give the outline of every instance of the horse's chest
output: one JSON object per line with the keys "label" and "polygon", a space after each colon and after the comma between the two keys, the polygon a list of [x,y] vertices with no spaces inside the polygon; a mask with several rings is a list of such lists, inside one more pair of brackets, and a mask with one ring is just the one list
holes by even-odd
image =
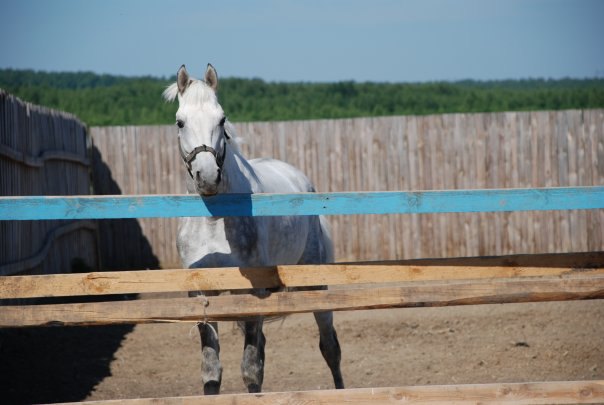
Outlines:
{"label": "horse's chest", "polygon": [[217,219],[195,218],[183,218],[180,223],[177,241],[177,247],[184,267],[254,266],[263,264],[265,253],[261,247],[260,239],[261,229],[253,218],[241,217],[239,218],[221,218]]}

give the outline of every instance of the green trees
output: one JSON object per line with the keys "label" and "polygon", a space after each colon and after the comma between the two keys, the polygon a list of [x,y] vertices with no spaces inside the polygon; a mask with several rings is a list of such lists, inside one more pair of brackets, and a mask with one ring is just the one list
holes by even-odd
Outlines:
{"label": "green trees", "polygon": [[[231,121],[285,120],[354,117],[364,116],[472,112],[604,108],[604,79],[569,79],[553,80],[533,79],[478,82],[472,81],[420,83],[360,83],[349,81],[330,83],[271,83],[256,79],[224,78],[220,81],[219,98]],[[94,74],[89,72],[71,73],[51,73],[5,69],[0,71],[0,87],[27,101],[74,113],[89,125],[144,125],[173,123],[177,105],[163,102],[161,93],[175,78],[127,77]]]}

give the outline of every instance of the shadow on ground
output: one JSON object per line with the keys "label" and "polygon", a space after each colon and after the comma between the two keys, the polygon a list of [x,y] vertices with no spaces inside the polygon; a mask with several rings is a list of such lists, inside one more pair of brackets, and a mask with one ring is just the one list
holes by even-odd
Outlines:
{"label": "shadow on ground", "polygon": [[80,401],[86,398],[98,383],[111,374],[110,364],[125,335],[133,329],[133,325],[115,325],[110,326],[76,327],[49,327],[0,330],[0,389],[2,393],[2,402],[9,404],[23,404]]}

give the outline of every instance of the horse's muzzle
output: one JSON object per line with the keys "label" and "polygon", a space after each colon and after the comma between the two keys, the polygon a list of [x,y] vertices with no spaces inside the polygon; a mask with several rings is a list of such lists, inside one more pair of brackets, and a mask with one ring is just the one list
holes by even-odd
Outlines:
{"label": "horse's muzzle", "polygon": [[195,186],[198,193],[202,196],[211,196],[217,194],[218,190],[218,186],[220,182],[220,174],[217,178],[215,182],[207,182],[201,177],[200,172],[196,172],[195,177]]}

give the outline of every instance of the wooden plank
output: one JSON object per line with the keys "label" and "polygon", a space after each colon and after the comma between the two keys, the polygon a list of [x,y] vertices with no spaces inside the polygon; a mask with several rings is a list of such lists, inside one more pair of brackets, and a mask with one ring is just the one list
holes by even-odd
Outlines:
{"label": "wooden plank", "polygon": [[492,280],[430,281],[394,287],[279,292],[259,295],[248,294],[205,297],[160,299],[46,305],[4,306],[0,312],[0,327],[54,326],[119,324],[231,320],[259,316],[280,316],[296,313],[366,309],[449,306],[596,299],[604,298],[604,275],[565,278],[553,277],[498,279]]}
{"label": "wooden plank", "polygon": [[595,380],[591,381],[568,381],[513,383],[471,384],[459,385],[438,385],[370,388],[357,388],[341,390],[324,390],[246,394],[226,394],[214,396],[195,396],[156,398],[145,398],[91,401],[85,403],[93,405],[141,405],[161,403],[167,405],[187,405],[200,404],[217,405],[294,404],[317,405],[340,403],[364,403],[379,404],[383,403],[428,404],[455,404],[460,405],[473,404],[592,404],[604,402],[604,380]]}
{"label": "wooden plank", "polygon": [[258,194],[225,194],[203,198],[195,195],[83,196],[58,197],[51,196],[0,197],[0,220],[79,219],[169,217],[194,216],[264,216],[287,215],[337,215],[405,213],[498,212],[586,209],[604,209],[604,186],[536,189],[452,190],[445,191],[332,193]]}
{"label": "wooden plank", "polygon": [[257,268],[228,267],[224,268],[153,270],[29,276],[10,276],[0,277],[0,299],[144,293],[225,290],[259,288],[304,287],[323,285],[347,285],[437,280],[488,279],[516,277],[558,276],[565,277],[595,275],[604,275],[604,251],[590,253],[543,255],[528,255],[487,258],[468,258],[390,262],[378,262],[320,265],[287,265]]}

